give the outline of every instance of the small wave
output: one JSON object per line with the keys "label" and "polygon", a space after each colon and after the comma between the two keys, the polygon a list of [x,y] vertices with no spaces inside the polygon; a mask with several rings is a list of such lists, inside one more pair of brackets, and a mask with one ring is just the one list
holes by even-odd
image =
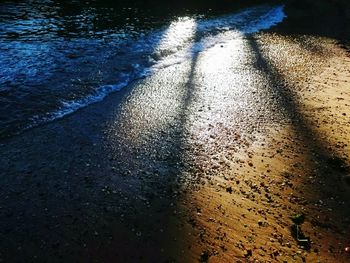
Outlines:
{"label": "small wave", "polygon": [[279,6],[275,7],[259,7],[247,9],[239,13],[233,14],[211,19],[196,19],[188,17],[180,18],[172,23],[168,29],[158,31],[143,37],[126,47],[122,53],[127,55],[134,54],[135,61],[129,61],[130,57],[120,58],[122,60],[126,61],[133,65],[130,70],[118,84],[104,85],[98,88],[88,95],[83,98],[72,100],[61,100],[61,106],[57,110],[46,114],[46,116],[32,118],[32,123],[28,128],[35,126],[41,123],[55,120],[61,118],[93,103],[101,101],[111,93],[118,91],[125,87],[135,80],[153,74],[157,71],[176,64],[182,63],[190,58],[195,54],[206,50],[216,45],[221,44],[244,35],[258,32],[269,28],[283,21],[285,17],[284,6]]}
{"label": "small wave", "polygon": [[106,85],[99,88],[92,94],[78,100],[66,101],[62,101],[62,107],[56,111],[52,113],[47,117],[42,120],[44,121],[51,121],[56,119],[61,118],[76,111],[81,108],[86,106],[87,105],[101,101],[108,95],[113,92],[119,91],[123,88],[129,84],[129,83],[130,82],[126,81],[125,82],[117,84],[118,85]]}

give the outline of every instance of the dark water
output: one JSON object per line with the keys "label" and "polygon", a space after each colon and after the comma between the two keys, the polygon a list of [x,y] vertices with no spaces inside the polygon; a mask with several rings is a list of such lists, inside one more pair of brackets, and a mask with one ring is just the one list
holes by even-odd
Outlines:
{"label": "dark water", "polygon": [[11,136],[31,127],[62,117],[90,104],[101,100],[110,93],[117,91],[139,78],[144,77],[159,69],[181,62],[187,57],[206,48],[220,43],[226,39],[220,38],[220,33],[229,31],[236,32],[251,33],[268,28],[282,20],[284,16],[282,7],[260,6],[237,11],[238,3],[228,5],[228,1],[217,4],[200,4],[195,1],[190,2],[174,1],[157,3],[144,1],[140,2],[88,1],[32,1],[7,1],[0,3],[0,138]]}

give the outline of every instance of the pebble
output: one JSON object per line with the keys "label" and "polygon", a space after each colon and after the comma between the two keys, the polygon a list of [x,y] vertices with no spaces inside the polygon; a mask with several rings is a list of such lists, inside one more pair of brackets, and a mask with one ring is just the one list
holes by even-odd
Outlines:
{"label": "pebble", "polygon": [[251,257],[252,255],[252,250],[251,249],[247,249],[244,254],[245,257]]}
{"label": "pebble", "polygon": [[203,262],[207,262],[209,259],[210,255],[208,251],[203,251],[201,255],[200,256],[200,260],[198,261]]}

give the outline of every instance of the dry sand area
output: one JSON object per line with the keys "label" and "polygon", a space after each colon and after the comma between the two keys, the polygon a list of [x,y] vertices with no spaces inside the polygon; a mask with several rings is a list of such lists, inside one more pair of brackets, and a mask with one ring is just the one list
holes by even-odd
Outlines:
{"label": "dry sand area", "polygon": [[[306,36],[296,40],[273,35],[263,34],[255,38],[262,44],[268,37],[268,43],[275,43],[282,48],[276,51],[270,45],[262,46],[262,54],[268,54],[271,64],[286,81],[284,89],[279,90],[282,99],[281,106],[285,108],[290,118],[283,124],[271,125],[254,135],[254,140],[241,141],[244,147],[231,155],[227,155],[217,159],[218,166],[203,167],[204,172],[210,175],[197,190],[190,194],[192,216],[190,220],[196,237],[193,247],[196,256],[201,253],[203,261],[216,262],[350,262],[350,256],[346,249],[350,243],[350,209],[349,159],[350,119],[350,57],[348,51],[333,41],[325,39],[313,40]],[[289,218],[294,214],[304,214],[306,219],[301,228],[305,235],[310,238],[310,248],[306,249],[298,245],[291,233],[292,220]]]}

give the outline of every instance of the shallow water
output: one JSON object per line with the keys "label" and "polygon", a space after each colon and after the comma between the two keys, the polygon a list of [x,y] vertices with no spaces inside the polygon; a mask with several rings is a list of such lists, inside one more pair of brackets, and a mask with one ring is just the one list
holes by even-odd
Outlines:
{"label": "shallow water", "polygon": [[0,138],[10,136],[37,125],[62,117],[90,104],[101,100],[111,93],[119,90],[137,79],[145,77],[162,68],[182,63],[195,54],[214,46],[236,38],[268,28],[282,21],[284,17],[283,7],[260,6],[220,15],[216,10],[204,12],[184,10],[174,12],[164,9],[142,9],[136,5],[132,7],[104,5],[91,3],[64,5],[54,1],[30,1],[25,3],[6,2],[0,5],[0,92],[1,96],[0,121]]}

